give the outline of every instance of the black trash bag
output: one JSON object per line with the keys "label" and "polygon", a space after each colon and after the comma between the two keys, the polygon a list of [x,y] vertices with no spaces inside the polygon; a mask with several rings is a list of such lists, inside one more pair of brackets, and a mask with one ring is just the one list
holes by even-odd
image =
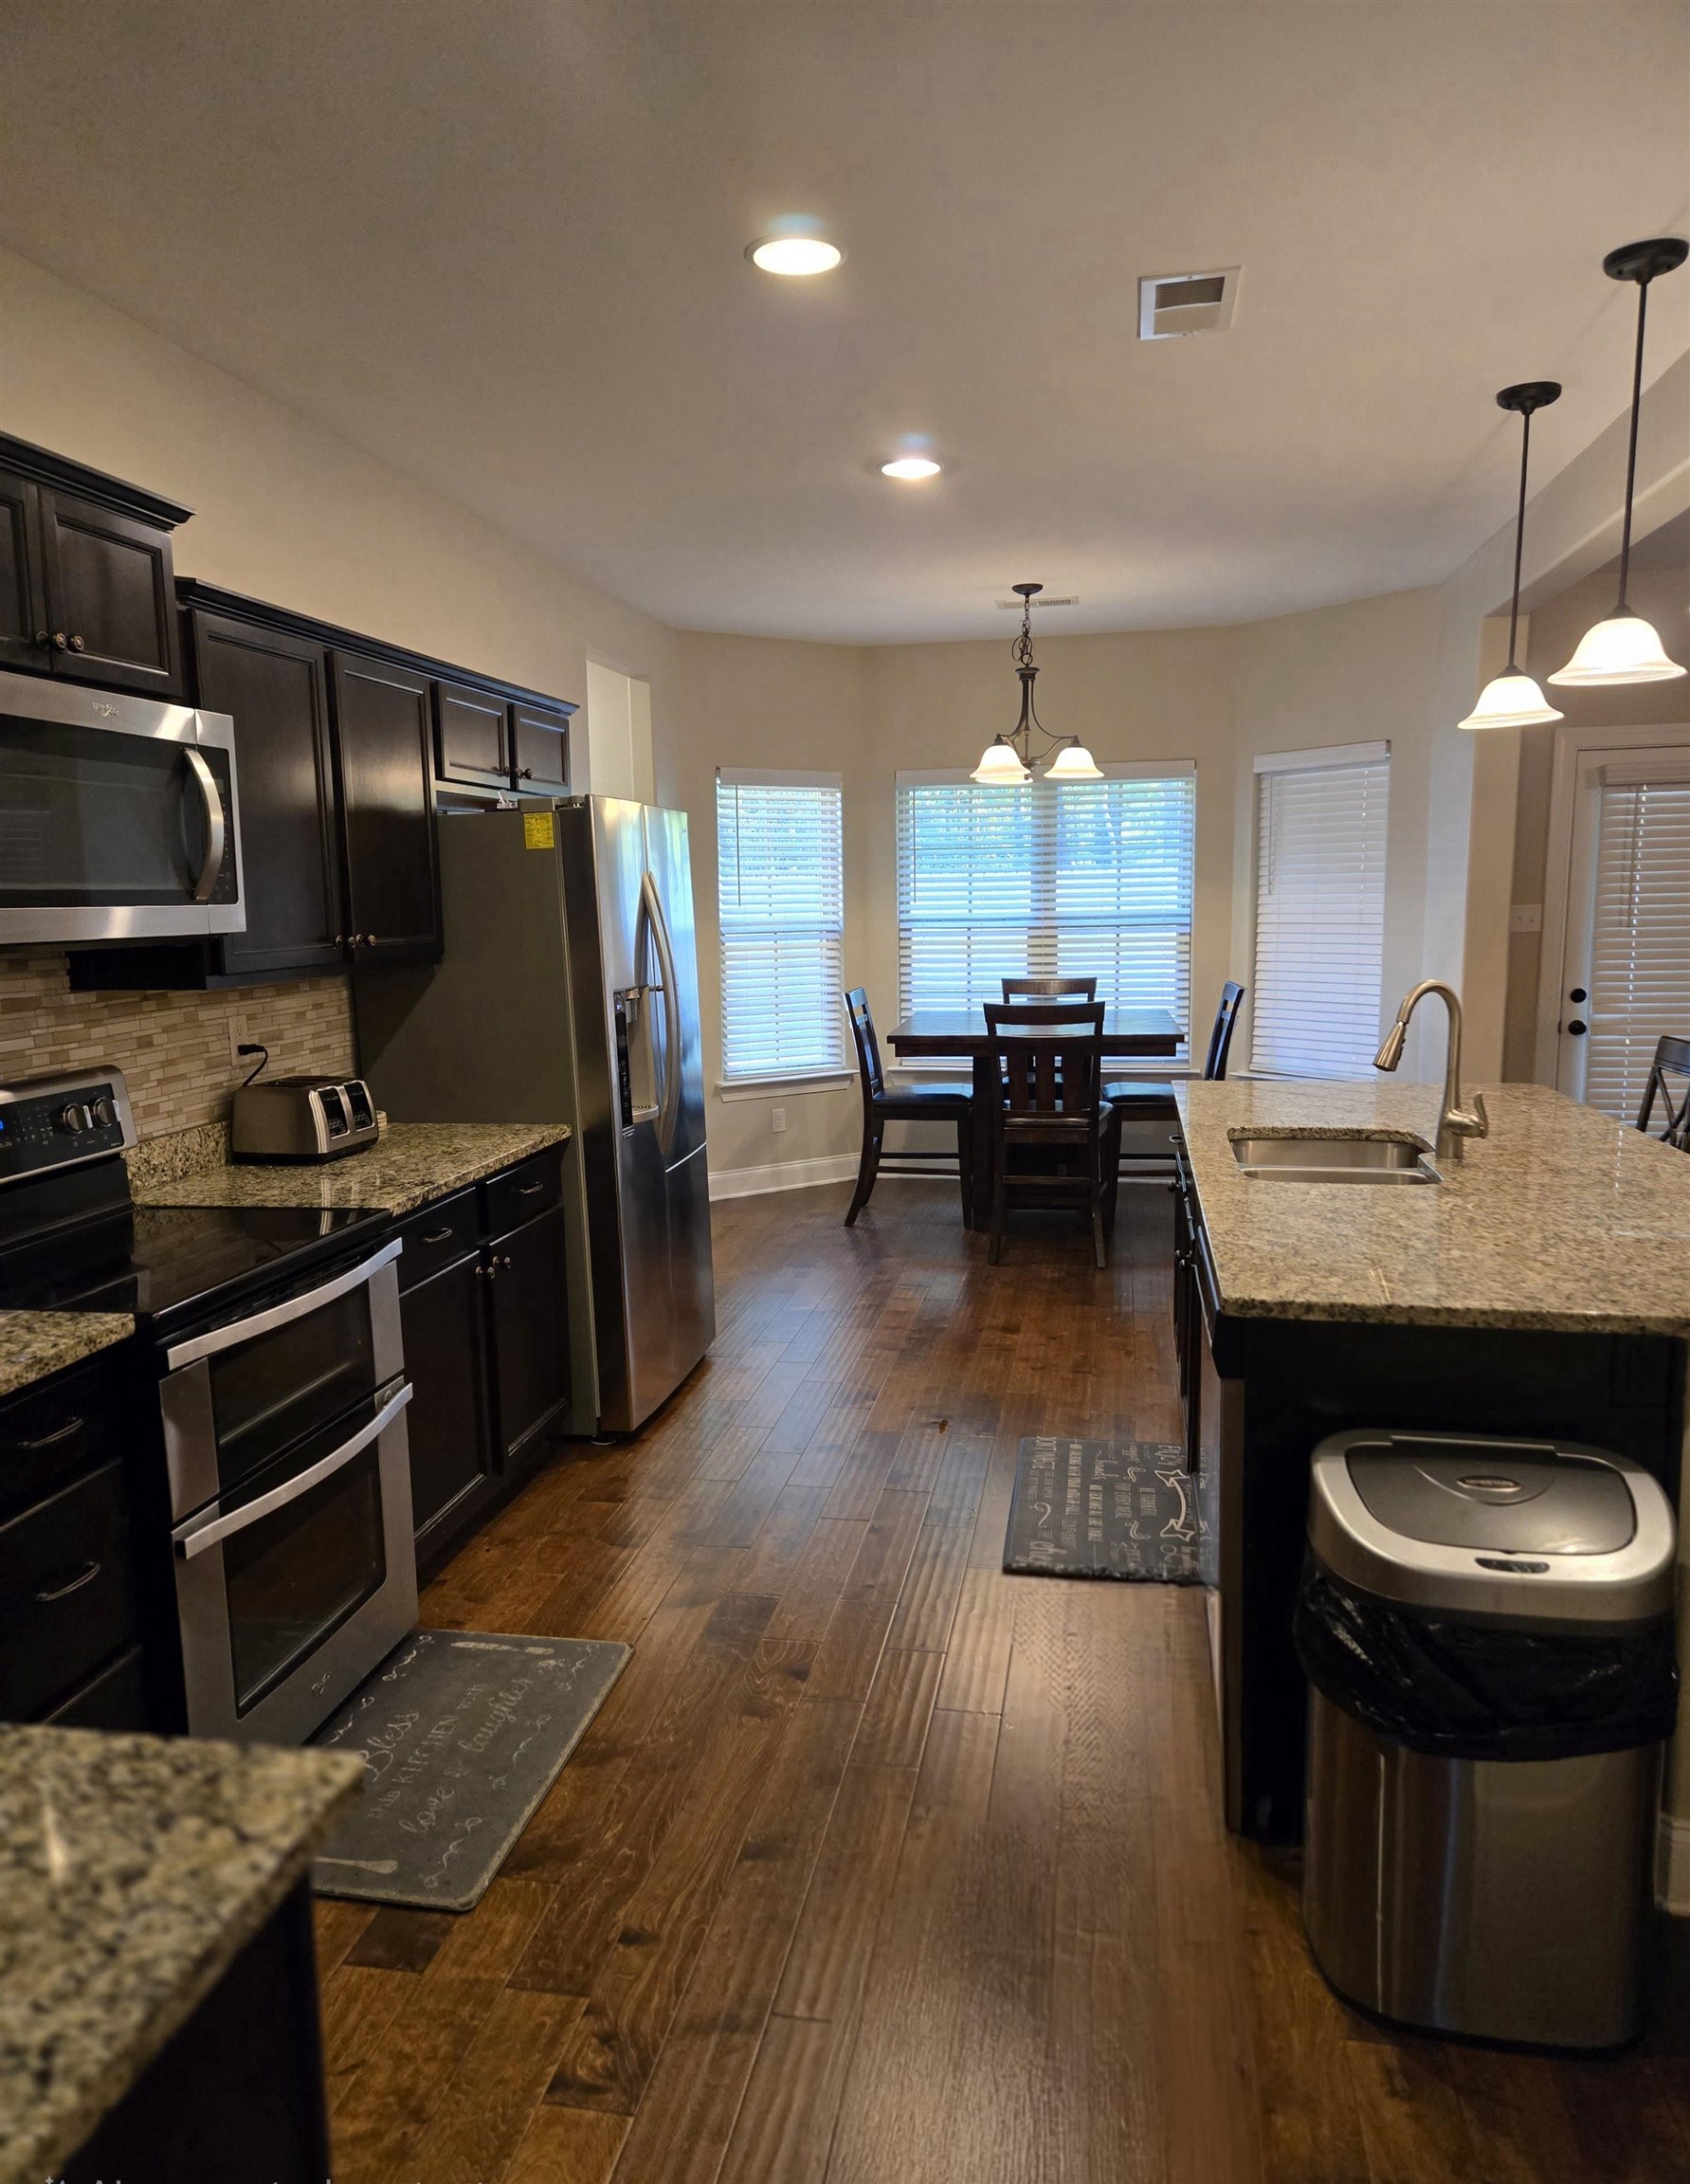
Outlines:
{"label": "black trash bag", "polygon": [[1341,1584],[1312,1556],[1307,1559],[1293,1629],[1299,1661],[1315,1688],[1385,1739],[1441,1758],[1479,1760],[1545,1760],[1626,1749],[1664,1739],[1675,1728],[1678,1678],[1673,1624],[1669,1616],[1613,1631],[1536,1631],[1487,1619],[1461,1619],[1403,1606]]}

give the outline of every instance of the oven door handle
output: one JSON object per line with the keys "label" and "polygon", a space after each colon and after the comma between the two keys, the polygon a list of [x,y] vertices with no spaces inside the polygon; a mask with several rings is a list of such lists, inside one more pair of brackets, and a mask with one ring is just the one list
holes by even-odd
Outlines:
{"label": "oven door handle", "polygon": [[350,1439],[327,1456],[267,1493],[175,1538],[176,1557],[189,1562],[230,1536],[296,1501],[345,1466],[380,1435],[411,1399],[412,1388],[409,1381]]}
{"label": "oven door handle", "polygon": [[219,788],[209,766],[196,747],[186,746],[184,755],[204,807],[207,830],[207,848],[191,897],[195,903],[206,903],[211,899],[224,865],[227,846],[227,820]]}
{"label": "oven door handle", "polygon": [[268,1309],[167,1349],[165,1363],[171,1372],[257,1338],[305,1316],[371,1280],[375,1273],[401,1255],[403,1239],[394,1239],[367,1260],[304,1294],[287,1300]]}

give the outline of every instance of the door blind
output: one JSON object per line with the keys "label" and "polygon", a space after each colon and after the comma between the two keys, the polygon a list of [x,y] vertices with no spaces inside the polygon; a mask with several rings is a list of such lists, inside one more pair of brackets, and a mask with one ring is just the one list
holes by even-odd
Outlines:
{"label": "door blind", "polygon": [[1159,1008],[1189,1028],[1195,775],[1187,769],[1063,785],[1041,779],[1015,788],[977,784],[966,777],[900,776],[897,792],[900,1010],[960,1010],[999,998],[1004,976],[1093,975],[1099,999],[1113,1008]]}
{"label": "door blind", "polygon": [[717,810],[723,1080],[728,1081],[821,1074],[844,1068],[842,790],[839,776],[723,772],[717,775]]}
{"label": "door blind", "polygon": [[1388,746],[1348,746],[1337,764],[1318,751],[1258,760],[1256,912],[1251,1066],[1267,1074],[1340,1079],[1369,1074],[1379,1039],[1389,784]]}
{"label": "door blind", "polygon": [[1604,768],[1599,810],[1585,1066],[1585,1100],[1619,1120],[1635,1120],[1658,1039],[1663,1034],[1690,1035],[1690,777],[1662,780],[1614,778],[1642,768]]}

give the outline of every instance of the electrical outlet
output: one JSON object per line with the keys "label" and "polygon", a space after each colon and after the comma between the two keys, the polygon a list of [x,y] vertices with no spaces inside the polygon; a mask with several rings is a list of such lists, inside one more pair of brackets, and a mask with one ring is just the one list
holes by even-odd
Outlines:
{"label": "electrical outlet", "polygon": [[245,1071],[248,1064],[238,1052],[239,1046],[248,1037],[245,1027],[234,1012],[230,1011],[227,1018],[228,1058],[230,1065]]}
{"label": "electrical outlet", "polygon": [[772,1109],[772,1127],[773,1132],[777,1134],[785,1132],[787,1125],[786,1109],[782,1106],[776,1106]]}
{"label": "electrical outlet", "polygon": [[1516,934],[1533,934],[1542,931],[1542,904],[1512,904],[1510,913],[1509,931]]}

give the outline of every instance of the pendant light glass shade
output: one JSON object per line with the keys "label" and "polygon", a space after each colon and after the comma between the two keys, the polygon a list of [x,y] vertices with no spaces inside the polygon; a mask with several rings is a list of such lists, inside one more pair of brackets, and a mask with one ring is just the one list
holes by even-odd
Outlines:
{"label": "pendant light glass shade", "polygon": [[1099,779],[1103,777],[1101,770],[1096,763],[1087,748],[1076,738],[1059,750],[1046,769],[1045,778],[1063,781]]}
{"label": "pendant light glass shade", "polygon": [[990,785],[1014,785],[1026,783],[1030,777],[1029,771],[1007,737],[999,736],[986,750],[971,777],[977,782]]}
{"label": "pendant light glass shade", "polygon": [[1583,638],[1568,664],[1548,678],[1556,685],[1590,686],[1639,683],[1676,679],[1687,672],[1666,655],[1655,628],[1642,616],[1629,613],[1613,615],[1594,625]]}
{"label": "pendant light glass shade", "polygon": [[1612,280],[1635,282],[1639,294],[1617,602],[1610,615],[1590,628],[1565,667],[1548,677],[1552,683],[1564,686],[1606,686],[1673,680],[1687,671],[1668,658],[1652,625],[1630,610],[1627,595],[1648,289],[1653,280],[1680,268],[1690,254],[1690,244],[1681,238],[1657,238],[1619,247],[1604,259],[1604,270]]}
{"label": "pendant light glass shade", "polygon": [[1473,731],[1552,723],[1565,717],[1549,704],[1536,682],[1522,672],[1511,670],[1492,679],[1484,687],[1471,714],[1458,723],[1461,728]]}

